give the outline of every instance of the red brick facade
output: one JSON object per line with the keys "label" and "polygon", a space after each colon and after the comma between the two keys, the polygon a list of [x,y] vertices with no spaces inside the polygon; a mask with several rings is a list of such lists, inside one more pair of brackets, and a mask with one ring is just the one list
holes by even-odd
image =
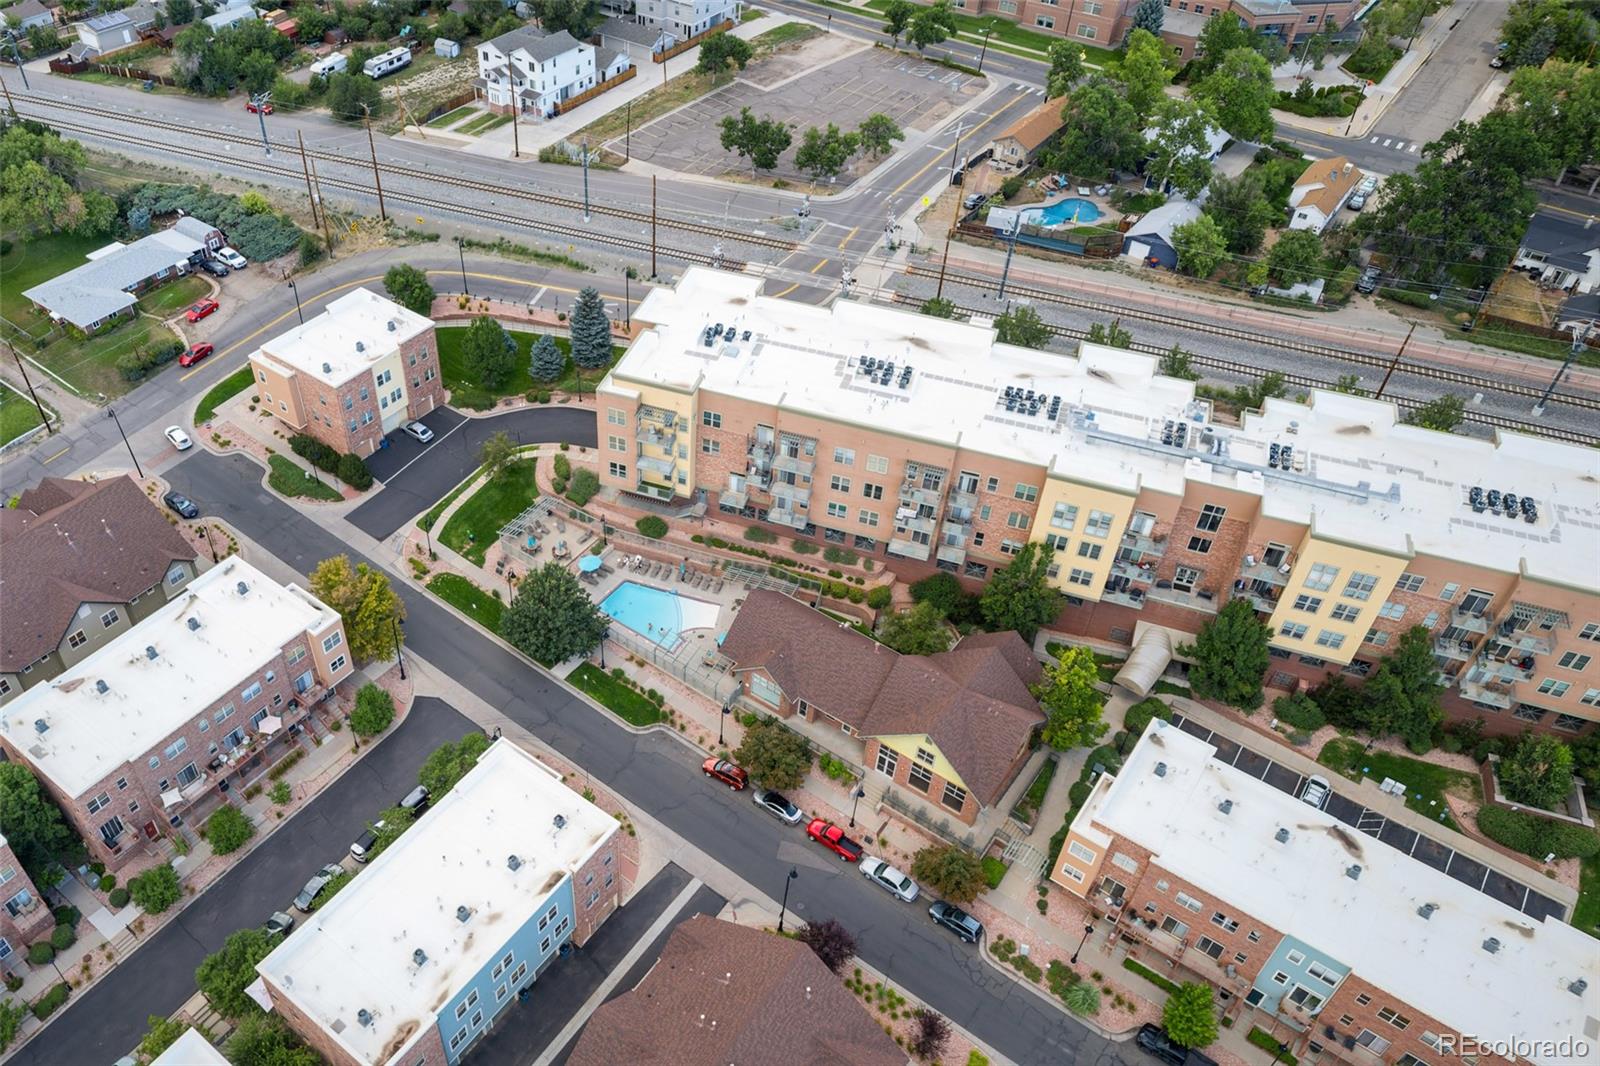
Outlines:
{"label": "red brick facade", "polygon": [[0,967],[11,965],[11,954],[17,954],[16,963],[20,965],[27,946],[37,940],[47,938],[55,924],[52,912],[9,845],[0,838],[0,905],[0,936],[9,948],[4,961],[0,961]]}

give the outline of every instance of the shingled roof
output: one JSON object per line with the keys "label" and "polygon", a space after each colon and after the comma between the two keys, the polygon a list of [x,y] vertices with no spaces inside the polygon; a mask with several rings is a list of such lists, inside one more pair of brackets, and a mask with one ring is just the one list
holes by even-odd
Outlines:
{"label": "shingled roof", "polygon": [[806,945],[759,930],[698,914],[674,929],[656,964],[636,987],[596,1009],[569,1057],[569,1066],[666,1065],[677,1066],[905,1066],[908,1057]]}
{"label": "shingled roof", "polygon": [[1028,688],[1041,677],[1041,669],[1029,646],[1014,632],[972,634],[948,651],[929,656],[905,656],[791,598],[770,590],[751,592],[720,647],[740,671],[763,669],[790,699],[803,699],[865,736],[924,734],[933,740],[980,802],[992,805],[1004,793],[1015,756],[1043,716]]}
{"label": "shingled roof", "polygon": [[16,672],[57,648],[82,602],[124,603],[162,581],[174,560],[195,560],[196,553],[133,479],[124,476],[93,483],[51,477],[21,494],[16,507],[0,509],[0,554],[6,562],[0,573],[0,617],[7,621],[0,633],[0,672]]}

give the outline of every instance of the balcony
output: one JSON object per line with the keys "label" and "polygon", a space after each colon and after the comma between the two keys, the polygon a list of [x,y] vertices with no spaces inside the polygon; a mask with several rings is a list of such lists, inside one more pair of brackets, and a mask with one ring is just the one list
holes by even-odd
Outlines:
{"label": "balcony", "polygon": [[1520,681],[1524,682],[1534,680],[1534,662],[1531,656],[1514,656],[1507,658],[1495,656],[1486,653],[1478,659],[1474,672],[1478,680],[1513,682]]}
{"label": "balcony", "polygon": [[1462,699],[1501,709],[1509,709],[1515,702],[1515,686],[1507,682],[1480,680],[1463,680],[1458,687],[1458,692]]}
{"label": "balcony", "polygon": [[634,491],[639,494],[663,501],[670,501],[674,498],[674,494],[670,488],[662,485],[641,479],[637,483]]}
{"label": "balcony", "polygon": [[932,535],[935,525],[935,519],[930,516],[916,516],[902,517],[897,513],[895,524],[897,532],[913,531]]}
{"label": "balcony", "polygon": [[906,482],[902,484],[899,496],[901,503],[911,506],[926,506],[937,510],[942,502],[942,495],[941,490],[923,488],[914,483]]}
{"label": "balcony", "polygon": [[672,481],[676,471],[676,460],[672,458],[660,458],[652,456],[640,455],[636,459],[638,468],[660,474],[668,480]]}
{"label": "balcony", "polygon": [[1529,653],[1535,655],[1547,655],[1553,651],[1554,641],[1550,637],[1537,635],[1508,628],[1509,619],[1502,622],[1495,634],[1496,641],[1516,651]]}
{"label": "balcony", "polygon": [[1116,604],[1140,610],[1144,606],[1146,591],[1144,587],[1130,585],[1113,590],[1109,584],[1102,593],[1100,602]]}
{"label": "balcony", "polygon": [[888,554],[903,558],[919,561],[927,561],[931,552],[930,545],[896,537],[888,542],[886,550]]}
{"label": "balcony", "polygon": [[1469,641],[1442,638],[1435,638],[1434,649],[1436,654],[1448,659],[1464,661],[1470,658],[1476,646],[1473,642]]}
{"label": "balcony", "polygon": [[638,410],[637,421],[640,428],[647,428],[651,425],[670,430],[675,429],[677,422],[677,413],[671,410],[652,407],[647,405],[641,405]]}
{"label": "balcony", "polygon": [[1286,562],[1276,565],[1272,565],[1265,562],[1257,562],[1253,564],[1242,563],[1238,575],[1243,579],[1263,582],[1276,586],[1286,586],[1292,566]]}
{"label": "balcony", "polygon": [[949,498],[949,504],[951,508],[964,510],[968,512],[974,511],[977,506],[977,495],[975,491],[970,492],[957,490],[952,492]]}
{"label": "balcony", "polygon": [[940,532],[943,540],[948,544],[959,547],[964,547],[970,531],[970,526],[964,523],[952,521],[947,517],[941,526]]}
{"label": "balcony", "polygon": [[937,548],[936,557],[939,561],[960,565],[965,562],[967,552],[964,546],[958,545],[942,544]]}
{"label": "balcony", "polygon": [[675,430],[663,428],[656,428],[656,424],[648,423],[640,428],[637,435],[638,442],[642,445],[647,445],[671,451],[675,446],[677,438],[677,434]]}
{"label": "balcony", "polygon": [[1151,600],[1167,603],[1210,614],[1215,614],[1220,606],[1215,597],[1198,591],[1185,592],[1168,587],[1163,589],[1159,583],[1145,594]]}
{"label": "balcony", "polygon": [[720,493],[718,499],[719,506],[742,510],[748,505],[749,493],[745,490],[727,490]]}
{"label": "balcony", "polygon": [[1487,634],[1490,622],[1485,611],[1471,611],[1457,607],[1452,613],[1452,625],[1467,631],[1482,634]]}
{"label": "balcony", "polygon": [[780,454],[772,460],[773,470],[792,473],[799,477],[811,478],[815,467],[815,461],[799,456],[792,456],[785,454]]}
{"label": "balcony", "polygon": [[809,516],[804,513],[780,506],[770,509],[767,516],[769,522],[795,529],[801,529],[808,524]]}
{"label": "balcony", "polygon": [[1275,612],[1279,604],[1279,600],[1276,595],[1268,593],[1259,588],[1247,585],[1243,588],[1237,587],[1245,583],[1241,581],[1236,584],[1233,596],[1247,598],[1257,610],[1269,614]]}
{"label": "balcony", "polygon": [[1111,573],[1116,576],[1126,577],[1131,583],[1148,585],[1154,582],[1154,572],[1153,567],[1125,561],[1119,560],[1113,563]]}
{"label": "balcony", "polygon": [[1141,556],[1160,557],[1164,554],[1166,539],[1164,535],[1159,539],[1152,539],[1149,535],[1127,532],[1122,536],[1121,543],[1122,548],[1139,553]]}
{"label": "balcony", "polygon": [[772,476],[770,471],[752,464],[746,469],[746,477],[750,488],[765,491],[770,491],[772,484]]}

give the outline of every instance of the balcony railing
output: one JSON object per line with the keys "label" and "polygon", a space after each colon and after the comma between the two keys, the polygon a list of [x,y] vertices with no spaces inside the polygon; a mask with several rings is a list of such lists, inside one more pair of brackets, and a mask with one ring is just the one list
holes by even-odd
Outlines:
{"label": "balcony railing", "polygon": [[907,482],[903,484],[899,494],[900,501],[905,504],[913,506],[927,506],[937,510],[942,500],[941,490],[923,488],[916,484]]}
{"label": "balcony railing", "polygon": [[945,541],[959,547],[964,547],[971,527],[961,522],[954,522],[946,518],[941,527],[941,534]]}
{"label": "balcony railing", "polygon": [[1101,602],[1111,603],[1138,609],[1144,606],[1146,590],[1146,586],[1130,586],[1130,587],[1113,591],[1108,587],[1101,595]]}
{"label": "balcony railing", "polygon": [[931,534],[935,526],[935,520],[930,516],[915,516],[902,518],[897,515],[895,523],[897,531],[912,531]]}
{"label": "balcony railing", "polygon": [[1173,604],[1195,610],[1214,614],[1219,610],[1219,604],[1214,596],[1206,596],[1197,591],[1185,592],[1170,588],[1163,588],[1158,584],[1151,587],[1146,594],[1149,599]]}
{"label": "balcony railing", "polygon": [[1233,595],[1247,598],[1257,610],[1270,614],[1276,610],[1279,604],[1278,599],[1263,592],[1259,589],[1251,587],[1236,589]]}
{"label": "balcony railing", "polygon": [[1272,565],[1265,562],[1257,562],[1252,565],[1242,562],[1239,573],[1240,577],[1247,580],[1258,580],[1277,586],[1285,586],[1288,582],[1291,565],[1286,562],[1278,565]]}
{"label": "balcony railing", "polygon": [[749,492],[745,490],[725,490],[719,494],[718,502],[720,506],[730,507],[740,511],[748,505]]}
{"label": "balcony railing", "polygon": [[670,450],[675,447],[677,436],[675,430],[654,428],[653,422],[638,431],[637,439],[642,444]]}
{"label": "balcony railing", "polygon": [[[1534,666],[1530,660],[1492,658],[1487,653],[1478,658],[1475,670],[1479,680],[1487,682],[1500,681],[1508,682],[1531,681],[1534,676]],[[1527,665],[1522,664],[1527,660]]]}
{"label": "balcony railing", "polygon": [[648,423],[655,424],[665,428],[675,428],[677,420],[677,412],[651,407],[647,405],[638,409],[637,420],[641,427]]}
{"label": "balcony railing", "polygon": [[1154,572],[1153,567],[1145,567],[1135,563],[1119,560],[1113,563],[1111,570],[1112,574],[1125,577],[1137,584],[1151,584],[1154,580]]}
{"label": "balcony railing", "polygon": [[919,561],[925,561],[929,558],[932,546],[907,539],[893,538],[888,543],[886,550],[888,554]]}
{"label": "balcony railing", "polygon": [[803,477],[810,477],[815,469],[815,461],[798,456],[792,456],[780,454],[773,458],[772,463],[773,468],[778,471],[790,472]]}
{"label": "balcony railing", "polygon": [[664,476],[670,481],[675,473],[676,460],[672,458],[661,458],[645,455],[641,455],[637,457],[637,465],[642,469],[658,473]]}
{"label": "balcony railing", "polygon": [[1494,640],[1515,650],[1538,655],[1550,654],[1554,647],[1554,641],[1550,637],[1513,629],[1506,624],[1509,619],[1502,622],[1496,631]]}
{"label": "balcony railing", "polygon": [[1491,681],[1476,681],[1462,680],[1458,689],[1460,696],[1464,699],[1503,709],[1509,709],[1515,701],[1515,686],[1511,683]]}
{"label": "balcony railing", "polygon": [[1164,554],[1166,538],[1152,539],[1149,535],[1126,532],[1121,538],[1121,547],[1146,555],[1159,557]]}
{"label": "balcony railing", "polygon": [[1457,627],[1474,633],[1487,634],[1490,623],[1486,611],[1471,611],[1457,607],[1452,613],[1452,624]]}
{"label": "balcony railing", "polygon": [[769,510],[767,518],[770,522],[796,529],[801,529],[809,522],[809,516],[791,509],[776,507]]}
{"label": "balcony railing", "polygon": [[1446,658],[1465,661],[1470,658],[1476,646],[1474,642],[1440,637],[1435,640],[1434,645],[1435,653]]}
{"label": "balcony railing", "polygon": [[675,497],[671,489],[661,485],[640,479],[634,489],[636,493],[664,501],[670,501]]}
{"label": "balcony railing", "polygon": [[949,504],[952,508],[958,508],[970,511],[975,510],[977,505],[977,495],[975,491],[971,492],[957,490],[950,493]]}
{"label": "balcony railing", "polygon": [[967,552],[965,547],[957,545],[941,544],[937,549],[936,558],[941,561],[959,565],[965,562]]}

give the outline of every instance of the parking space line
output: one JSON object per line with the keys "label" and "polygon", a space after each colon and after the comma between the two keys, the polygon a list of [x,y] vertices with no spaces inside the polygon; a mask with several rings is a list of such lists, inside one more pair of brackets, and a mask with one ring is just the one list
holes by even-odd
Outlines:
{"label": "parking space line", "polygon": [[[394,482],[407,469],[417,461],[429,454],[430,447],[425,447],[422,452],[393,473],[384,483],[386,487]],[[464,417],[458,424],[436,438],[432,444],[436,445],[441,443],[455,432],[473,421],[468,417]]]}

